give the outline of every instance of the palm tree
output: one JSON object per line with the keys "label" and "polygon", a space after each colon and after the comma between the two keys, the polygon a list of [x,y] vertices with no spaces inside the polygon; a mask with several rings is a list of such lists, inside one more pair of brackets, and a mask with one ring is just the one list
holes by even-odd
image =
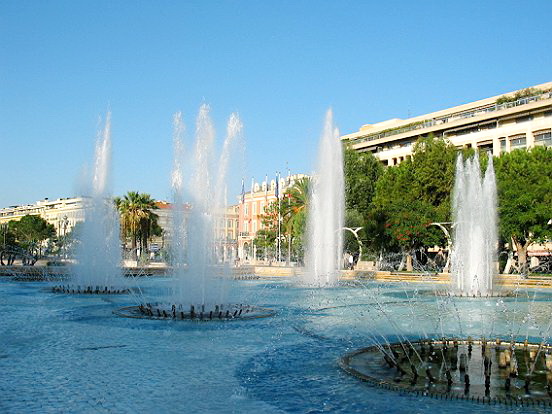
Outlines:
{"label": "palm tree", "polygon": [[158,231],[159,227],[157,223],[158,217],[152,210],[158,208],[151,196],[145,193],[139,193],[135,191],[130,191],[122,197],[115,197],[114,202],[120,214],[121,222],[122,234],[131,238],[132,247],[132,251],[136,252],[139,240],[142,253],[147,250],[147,243],[150,236]]}
{"label": "palm tree", "polygon": [[285,229],[288,236],[288,242],[291,245],[293,237],[301,239],[304,233],[310,197],[310,178],[304,177],[294,182],[292,187],[288,189],[284,197],[287,200],[282,203],[282,213]]}

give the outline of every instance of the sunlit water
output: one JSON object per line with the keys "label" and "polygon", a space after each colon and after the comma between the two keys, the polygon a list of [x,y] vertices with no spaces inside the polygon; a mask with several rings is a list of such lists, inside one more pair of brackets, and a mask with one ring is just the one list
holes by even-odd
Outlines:
{"label": "sunlit water", "polygon": [[496,272],[497,248],[497,206],[496,183],[492,159],[491,156],[485,175],[481,177],[479,158],[477,154],[464,162],[461,155],[457,158],[453,205],[454,225],[453,234],[453,246],[451,258],[451,273],[453,281],[452,289],[455,294],[485,296],[493,293],[493,278]]}
{"label": "sunlit water", "polygon": [[171,233],[170,242],[172,257],[172,268],[175,276],[173,288],[169,300],[173,303],[188,305],[192,304],[199,305],[221,303],[226,300],[227,285],[221,275],[229,272],[221,265],[214,271],[214,266],[218,264],[218,258],[213,248],[221,220],[225,219],[224,215],[227,202],[225,195],[227,177],[232,160],[232,156],[236,154],[242,129],[242,123],[236,114],[231,115],[227,124],[226,136],[219,155],[215,143],[215,130],[208,105],[202,105],[197,116],[193,146],[185,147],[184,136],[184,124],[180,113],[175,114],[173,124],[174,130],[173,143],[173,167],[171,177],[171,187],[173,196]]}
{"label": "sunlit water", "polygon": [[119,287],[124,285],[125,281],[120,272],[121,256],[121,250],[119,230],[119,217],[112,199],[111,178],[111,118],[108,112],[104,127],[99,133],[96,144],[92,173],[85,193],[87,197],[85,201],[87,207],[85,211],[85,220],[82,224],[82,233],[77,235],[80,240],[77,250],[77,263],[74,269],[74,277],[72,281],[75,286],[84,286]]}
{"label": "sunlit water", "polygon": [[306,256],[307,268],[303,278],[303,284],[314,286],[330,286],[335,284],[338,278],[343,248],[343,239],[342,228],[344,224],[344,182],[343,167],[342,144],[339,138],[339,132],[334,124],[332,110],[327,111],[323,133],[319,144],[317,164],[312,180],[308,219],[308,228]]}
{"label": "sunlit water", "polygon": [[[278,315],[267,319],[225,322],[157,321],[120,318],[113,315],[112,310],[137,303],[132,296],[104,297],[55,295],[46,291],[43,283],[23,283],[0,278],[0,372],[0,412],[168,412],[264,413],[307,412],[457,413],[461,412],[504,413],[504,406],[482,406],[468,402],[451,402],[399,394],[369,386],[342,372],[337,365],[338,358],[350,350],[372,344],[374,332],[394,341],[398,332],[405,337],[453,335],[499,335],[507,337],[513,332],[520,338],[538,338],[550,314],[549,293],[528,297],[478,300],[459,298],[438,300],[428,295],[418,295],[414,285],[384,285],[370,284],[365,287],[337,287],[325,289],[296,288],[291,281],[232,281],[235,286],[255,298],[257,303],[277,309]],[[164,278],[144,279],[136,282],[149,296],[162,298],[171,282]],[[507,407],[508,412],[546,412],[542,409]]]}

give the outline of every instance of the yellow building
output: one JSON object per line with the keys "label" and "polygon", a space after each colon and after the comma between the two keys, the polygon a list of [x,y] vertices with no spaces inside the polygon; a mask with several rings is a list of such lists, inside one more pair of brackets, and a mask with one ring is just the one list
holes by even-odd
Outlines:
{"label": "yellow building", "polygon": [[238,231],[239,209],[239,205],[233,205],[225,208],[217,217],[215,232],[215,249],[218,260],[224,262],[234,262],[238,254]]}
{"label": "yellow building", "polygon": [[393,119],[373,124],[364,125],[356,132],[342,136],[341,140],[359,152],[371,152],[386,165],[395,165],[412,156],[414,143],[419,136],[431,134],[437,137],[442,137],[457,147],[467,147],[487,149],[495,155],[520,148],[530,148],[537,145],[552,146],[552,82],[492,97],[470,103],[407,119]]}

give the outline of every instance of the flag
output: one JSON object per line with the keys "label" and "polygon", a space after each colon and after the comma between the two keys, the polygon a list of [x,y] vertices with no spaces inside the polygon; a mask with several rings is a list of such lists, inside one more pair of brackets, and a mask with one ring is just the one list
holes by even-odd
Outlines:
{"label": "flag", "polygon": [[251,183],[251,197],[253,197],[254,189],[254,179],[252,176]]}
{"label": "flag", "polygon": [[276,177],[275,194],[276,198],[279,198],[279,173],[276,173]]}
{"label": "flag", "polygon": [[245,191],[244,184],[244,180],[242,177],[242,182],[241,199],[241,203],[244,204],[245,200]]}
{"label": "flag", "polygon": [[268,180],[268,176],[266,173],[265,178],[265,203],[267,202],[268,194],[268,184],[269,186]]}

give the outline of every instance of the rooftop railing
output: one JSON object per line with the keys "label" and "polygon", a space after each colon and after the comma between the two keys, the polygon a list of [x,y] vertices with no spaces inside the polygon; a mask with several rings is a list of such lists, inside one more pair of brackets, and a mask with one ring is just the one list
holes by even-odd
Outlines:
{"label": "rooftop railing", "polygon": [[454,113],[449,115],[417,122],[400,127],[390,129],[357,138],[350,141],[354,143],[358,143],[376,140],[383,138],[408,132],[415,130],[428,128],[433,126],[450,122],[460,119],[465,119],[485,114],[491,112],[496,112],[511,108],[528,104],[534,102],[552,98],[552,91],[548,91],[532,96],[521,98],[515,101],[498,104],[494,104],[487,107],[473,109],[473,110]]}

